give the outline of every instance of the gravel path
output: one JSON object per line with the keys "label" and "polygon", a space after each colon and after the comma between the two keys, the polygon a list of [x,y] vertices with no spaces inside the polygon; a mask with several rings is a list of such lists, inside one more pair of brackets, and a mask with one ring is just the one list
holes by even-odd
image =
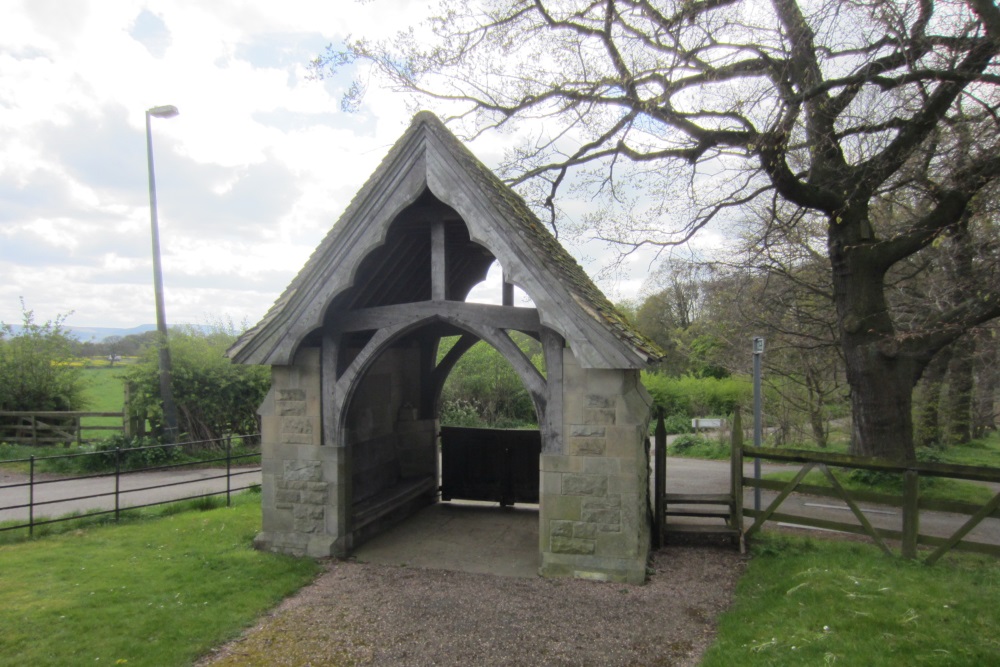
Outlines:
{"label": "gravel path", "polygon": [[562,579],[523,579],[449,571],[333,561],[315,582],[281,604],[241,638],[214,651],[199,665],[330,665],[455,666],[498,665],[539,666],[543,665],[588,666],[636,665],[679,666],[696,665],[714,636],[716,616],[728,607],[746,559],[731,548],[673,546],[654,554],[653,573],[645,587]]}

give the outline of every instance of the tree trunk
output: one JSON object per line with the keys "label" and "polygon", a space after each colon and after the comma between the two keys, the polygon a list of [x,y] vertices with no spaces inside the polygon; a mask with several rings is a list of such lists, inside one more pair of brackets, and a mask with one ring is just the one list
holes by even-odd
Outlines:
{"label": "tree trunk", "polygon": [[848,379],[851,387],[851,399],[854,422],[858,437],[852,444],[852,454],[901,461],[915,461],[912,416],[912,373],[906,361],[888,357],[866,345],[845,349]]}
{"label": "tree trunk", "polygon": [[923,447],[933,447],[942,444],[939,414],[942,389],[951,356],[951,347],[939,351],[929,364],[923,375],[921,382],[923,386],[919,396],[918,421],[915,437],[917,445]]}
{"label": "tree trunk", "polygon": [[805,372],[805,380],[808,392],[808,408],[810,424],[814,440],[819,448],[826,448],[828,444],[828,433],[824,410],[824,405],[821,381],[817,376],[817,372],[809,366]]}
{"label": "tree trunk", "polygon": [[970,336],[966,335],[955,341],[952,345],[953,353],[948,372],[948,390],[943,408],[946,426],[946,445],[967,444],[971,439],[971,428],[973,385],[973,362],[974,342]]}
{"label": "tree trunk", "polygon": [[866,211],[843,211],[829,222],[829,245],[835,301],[848,383],[850,387],[855,436],[852,440],[852,454],[901,461],[915,461],[912,412],[912,392],[921,368],[913,357],[902,352],[885,298],[884,279],[888,266],[868,240],[871,233]]}
{"label": "tree trunk", "polygon": [[984,339],[985,344],[977,345],[976,397],[974,403],[973,426],[973,437],[980,438],[997,429],[995,405],[995,396],[997,392],[999,375],[996,367],[997,359],[997,347],[996,340],[988,335],[995,330],[989,329]]}

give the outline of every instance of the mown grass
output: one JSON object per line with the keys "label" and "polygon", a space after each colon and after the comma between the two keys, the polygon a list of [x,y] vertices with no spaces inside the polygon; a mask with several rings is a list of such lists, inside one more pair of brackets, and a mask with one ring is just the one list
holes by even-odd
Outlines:
{"label": "mown grass", "polygon": [[[120,365],[112,367],[106,365],[102,366],[89,367],[81,371],[83,375],[85,384],[85,391],[86,411],[97,412],[122,412],[124,403],[124,383],[122,377],[123,370]],[[123,420],[119,417],[87,417],[82,420],[82,425],[87,427],[104,426],[112,427],[116,430],[85,430],[83,436],[88,439],[108,437],[121,427]]]}
{"label": "mown grass", "polygon": [[157,519],[83,527],[62,534],[0,546],[0,665],[188,665],[210,648],[233,637],[267,609],[311,580],[320,568],[313,560],[284,557],[252,550],[251,539],[260,529],[259,495],[248,494],[228,508],[170,514]]}
{"label": "mown grass", "polygon": [[1000,665],[1000,639],[995,630],[1000,622],[1000,606],[995,602],[1000,592],[1000,561],[987,557],[953,553],[932,567],[883,555],[876,547],[866,544],[764,534],[754,541],[751,560],[738,586],[733,607],[720,618],[717,638],[704,657],[702,667],[834,665],[897,666],[922,665]]}

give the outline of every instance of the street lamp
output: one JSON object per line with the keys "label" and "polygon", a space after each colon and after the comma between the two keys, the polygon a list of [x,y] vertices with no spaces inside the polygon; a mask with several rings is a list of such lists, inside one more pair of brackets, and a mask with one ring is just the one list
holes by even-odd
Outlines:
{"label": "street lamp", "polygon": [[155,305],[159,352],[159,381],[163,415],[164,441],[169,444],[176,443],[178,429],[177,412],[172,393],[171,380],[171,362],[164,305],[155,184],[151,129],[151,117],[170,118],[179,114],[178,109],[172,105],[152,107],[145,112],[151,225]]}

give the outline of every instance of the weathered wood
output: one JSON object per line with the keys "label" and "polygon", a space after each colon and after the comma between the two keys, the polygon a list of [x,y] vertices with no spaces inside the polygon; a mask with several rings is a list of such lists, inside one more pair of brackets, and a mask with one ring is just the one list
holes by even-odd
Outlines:
{"label": "weathered wood", "polygon": [[667,509],[663,511],[664,516],[679,516],[705,518],[720,518],[728,521],[731,515],[729,510],[715,510],[693,509]]}
{"label": "weathered wood", "polygon": [[689,524],[671,523],[666,526],[666,533],[689,533],[705,535],[715,535],[736,537],[738,532],[736,529],[726,526],[717,526],[701,524]]}
{"label": "weathered wood", "polygon": [[442,301],[447,299],[446,290],[446,263],[445,230],[443,220],[435,220],[431,225],[431,268],[432,300]]}
{"label": "weathered wood", "polygon": [[[862,490],[852,490],[852,494],[855,499],[860,501],[885,505],[902,508],[901,496],[885,494]],[[743,482],[744,486],[753,487],[775,491],[780,491],[785,488],[787,481],[762,479],[758,481],[751,477],[744,477]],[[807,484],[800,484],[797,488],[798,493],[823,497],[838,498],[837,494],[828,486],[823,486]]]}
{"label": "weathered wood", "polygon": [[730,519],[731,525],[739,531],[740,537],[740,552],[745,553],[745,541],[743,537],[744,530],[743,519],[743,462],[742,439],[742,423],[740,406],[735,406],[731,434],[731,462],[730,477],[732,501],[732,515]]}
{"label": "weathered wood", "polygon": [[514,286],[512,282],[510,282],[510,278],[506,271],[503,273],[502,294],[502,305],[510,307],[514,306]]}
{"label": "weathered wood", "polygon": [[36,417],[47,418],[70,417],[122,417],[123,413],[121,411],[115,412],[68,411],[0,411],[0,417]]}
{"label": "weathered wood", "polygon": [[683,494],[665,493],[664,497],[666,504],[701,504],[728,505],[731,499],[728,494]]}
{"label": "weathered wood", "polygon": [[902,557],[909,559],[915,559],[917,555],[917,540],[919,533],[919,474],[913,470],[908,470],[903,473],[903,486]]}
{"label": "weathered wood", "polygon": [[665,489],[666,473],[666,431],[662,411],[658,411],[656,425],[654,433],[654,462],[655,466],[654,481],[654,499],[655,527],[654,536],[657,548],[663,547],[663,533],[665,525],[666,509]]}
{"label": "weathered wood", "polygon": [[823,463],[835,466],[901,473],[913,469],[922,475],[957,478],[975,481],[1000,482],[1000,468],[995,468],[928,462],[902,463],[877,459],[825,452],[818,452],[802,450],[759,448],[744,446],[744,456],[760,458],[775,461],[804,463],[809,462]]}
{"label": "weathered wood", "polygon": [[935,562],[956,544],[987,516],[1000,507],[1000,493],[997,493],[991,500],[982,507],[980,511],[973,515],[949,538],[933,553],[926,560],[927,564],[932,564]]}
{"label": "weathered wood", "polygon": [[749,539],[762,526],[781,504],[795,489],[816,463],[808,462],[798,473],[785,487],[766,509],[760,515],[756,517],[755,521],[744,535]]}
{"label": "weathered wood", "polygon": [[[123,412],[52,411],[0,411],[0,418],[12,418],[24,421],[14,424],[0,424],[0,440],[18,444],[28,444],[36,446],[44,446],[61,444],[68,447],[73,443],[81,444],[85,441],[82,431],[107,431],[124,432]],[[120,425],[82,425],[82,418],[92,418],[116,417],[123,420]],[[50,423],[50,420],[59,420],[59,423]]]}
{"label": "weathered wood", "polygon": [[825,464],[819,464],[820,469],[830,482],[834,490],[838,493],[840,497],[848,506],[868,534],[885,553],[890,555],[893,553],[880,537],[866,516],[855,503],[849,494],[840,483]]}
{"label": "weathered wood", "polygon": [[521,308],[450,301],[426,301],[403,304],[368,308],[340,313],[331,322],[332,330],[341,333],[356,331],[376,330],[388,326],[394,326],[404,322],[417,322],[440,316],[444,319],[459,319],[495,328],[537,332],[541,327],[537,310],[532,308]]}

